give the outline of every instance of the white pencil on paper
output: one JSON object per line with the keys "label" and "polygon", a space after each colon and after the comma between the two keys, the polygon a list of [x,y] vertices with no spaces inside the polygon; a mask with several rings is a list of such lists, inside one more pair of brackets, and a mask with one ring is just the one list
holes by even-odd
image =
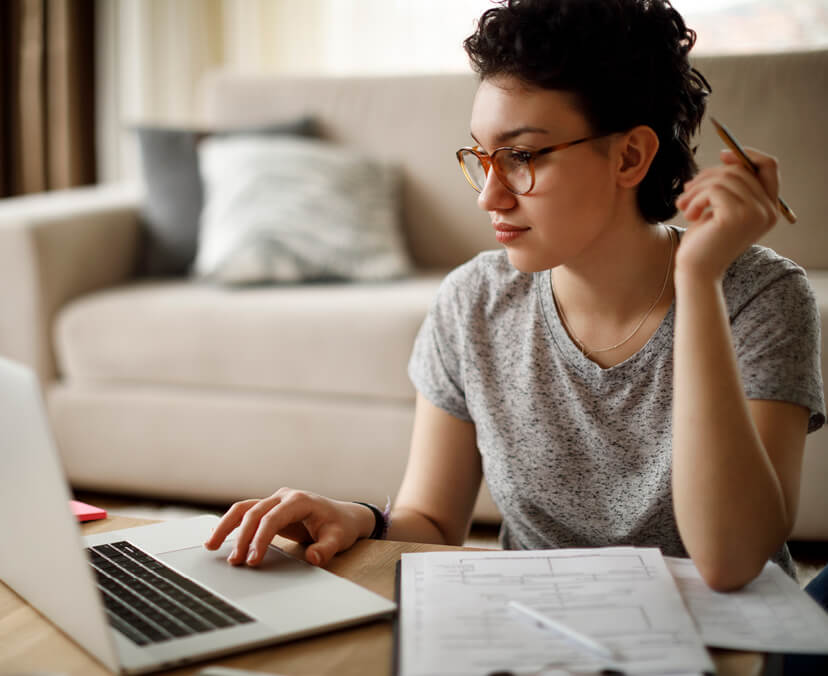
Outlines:
{"label": "white pencil on paper", "polygon": [[617,656],[611,649],[592,638],[562,623],[515,600],[509,600],[508,606],[539,624],[544,628],[553,630],[577,645],[591,653],[600,657],[611,660],[616,660]]}

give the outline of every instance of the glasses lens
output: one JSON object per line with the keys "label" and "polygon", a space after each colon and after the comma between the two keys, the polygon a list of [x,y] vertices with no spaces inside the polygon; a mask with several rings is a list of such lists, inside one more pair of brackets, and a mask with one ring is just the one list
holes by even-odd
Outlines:
{"label": "glasses lens", "polygon": [[523,194],[532,189],[533,176],[530,153],[517,149],[505,148],[499,151],[495,152],[492,159],[496,166],[497,173],[508,189],[516,194]]}
{"label": "glasses lens", "polygon": [[472,152],[468,150],[464,150],[460,152],[463,170],[468,179],[476,190],[482,191],[485,185],[486,177],[486,170],[477,156]]}

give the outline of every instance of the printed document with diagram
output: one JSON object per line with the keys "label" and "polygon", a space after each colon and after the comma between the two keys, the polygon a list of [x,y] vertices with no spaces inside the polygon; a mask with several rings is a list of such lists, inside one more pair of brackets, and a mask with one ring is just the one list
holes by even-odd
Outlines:
{"label": "printed document with diagram", "polygon": [[[401,599],[400,676],[424,676],[434,674],[460,676],[509,670],[518,673],[554,666],[577,670],[614,668],[629,674],[643,674],[714,671],[713,665],[659,549],[618,547],[594,549],[567,549],[544,551],[439,552],[403,555],[401,570]],[[611,660],[592,654],[555,631],[541,629],[509,608],[509,601],[516,601],[610,648],[615,657]]]}

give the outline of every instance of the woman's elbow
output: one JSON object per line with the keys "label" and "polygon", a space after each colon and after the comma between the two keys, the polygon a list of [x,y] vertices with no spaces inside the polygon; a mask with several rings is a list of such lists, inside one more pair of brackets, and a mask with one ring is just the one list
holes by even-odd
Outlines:
{"label": "woman's elbow", "polygon": [[740,564],[724,561],[707,562],[703,563],[696,561],[696,566],[704,582],[714,591],[724,593],[740,589],[755,579],[761,572],[764,567],[764,561],[758,565],[748,562],[741,562]]}
{"label": "woman's elbow", "polygon": [[703,580],[713,591],[726,592],[738,590],[748,584],[761,574],[769,558],[783,546],[789,531],[780,527],[776,533],[767,533],[768,537],[761,542],[752,542],[745,538],[723,538],[717,542],[708,541],[706,548],[690,550],[690,555]]}

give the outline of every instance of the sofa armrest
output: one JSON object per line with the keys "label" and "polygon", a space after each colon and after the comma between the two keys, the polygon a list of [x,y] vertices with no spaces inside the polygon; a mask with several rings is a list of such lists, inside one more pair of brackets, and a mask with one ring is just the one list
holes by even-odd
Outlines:
{"label": "sofa armrest", "polygon": [[43,383],[52,380],[57,373],[51,335],[53,318],[61,306],[79,295],[116,284],[130,278],[134,272],[140,240],[139,208],[141,200],[140,187],[132,185],[105,185],[59,191],[28,196],[0,199],[0,354],[28,365],[36,371]]}

